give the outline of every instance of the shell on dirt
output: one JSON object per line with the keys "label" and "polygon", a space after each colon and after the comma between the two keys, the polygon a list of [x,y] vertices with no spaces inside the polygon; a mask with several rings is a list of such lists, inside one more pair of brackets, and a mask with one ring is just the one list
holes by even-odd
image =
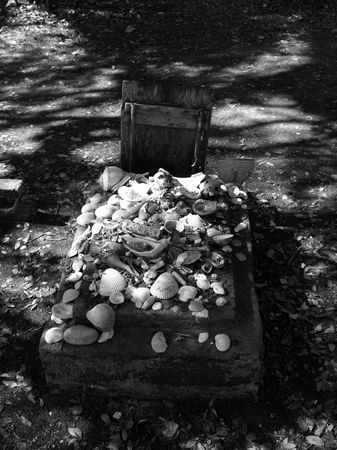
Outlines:
{"label": "shell on dirt", "polygon": [[163,332],[158,332],[154,334],[151,340],[151,346],[154,352],[159,353],[164,353],[167,349],[168,347],[165,336],[164,336]]}
{"label": "shell on dirt", "polygon": [[201,332],[200,334],[199,332],[198,341],[199,343],[203,343],[207,341],[209,337],[209,333],[207,332]]}
{"label": "shell on dirt", "polygon": [[99,207],[95,210],[95,216],[99,219],[106,219],[111,218],[112,214],[118,209],[112,205],[108,205],[107,203],[107,205],[103,205]]}
{"label": "shell on dirt", "polygon": [[58,303],[52,306],[52,314],[59,319],[65,320],[70,319],[73,317],[73,304],[63,303]]}
{"label": "shell on dirt", "polygon": [[97,205],[98,203],[102,202],[103,198],[103,195],[101,193],[97,193],[93,195],[89,198],[89,202]]}
{"label": "shell on dirt", "polygon": [[224,298],[226,297],[221,296],[216,299],[215,304],[218,306],[224,306],[228,304],[229,303],[228,299]]}
{"label": "shell on dirt", "polygon": [[93,328],[83,325],[75,325],[64,331],[63,338],[67,343],[74,345],[88,345],[92,344],[97,341],[100,332]]}
{"label": "shell on dirt", "polygon": [[113,338],[114,334],[114,330],[113,329],[109,331],[103,331],[100,335],[97,341],[99,343],[103,343]]}
{"label": "shell on dirt", "polygon": [[122,209],[117,209],[112,215],[111,220],[115,222],[122,222],[125,218],[127,214],[127,211]]}
{"label": "shell on dirt", "polygon": [[157,301],[153,303],[152,308],[153,311],[158,311],[163,309],[163,304],[161,302]]}
{"label": "shell on dirt", "polygon": [[115,321],[115,313],[111,306],[105,303],[99,303],[87,312],[86,315],[87,318],[92,325],[101,331],[110,331],[114,327]]}
{"label": "shell on dirt", "polygon": [[195,298],[197,293],[197,288],[193,286],[187,285],[183,286],[181,286],[178,292],[179,296],[179,300],[183,302],[187,302],[187,301]]}
{"label": "shell on dirt", "polygon": [[178,291],[179,287],[175,279],[172,274],[168,272],[164,272],[156,279],[150,289],[151,295],[160,299],[169,299],[176,295]]}
{"label": "shell on dirt", "polygon": [[83,275],[82,272],[78,271],[77,272],[73,272],[66,278],[66,282],[73,283],[75,283],[81,279]]}
{"label": "shell on dirt", "polygon": [[79,291],[76,289],[66,289],[68,290],[64,291],[62,298],[62,303],[66,303],[71,302],[77,299],[79,295]]}
{"label": "shell on dirt", "polygon": [[200,251],[190,250],[179,254],[175,262],[176,266],[179,267],[182,265],[188,265],[193,263],[199,259],[200,259],[201,255]]}
{"label": "shell on dirt", "polygon": [[230,337],[226,334],[224,333],[220,333],[215,336],[215,345],[218,351],[224,352],[229,350],[231,343]]}
{"label": "shell on dirt", "polygon": [[95,218],[94,214],[91,212],[85,212],[78,216],[76,220],[79,226],[86,226],[90,224]]}
{"label": "shell on dirt", "polygon": [[131,296],[131,301],[136,304],[140,305],[140,307],[142,306],[145,301],[150,295],[150,289],[146,287],[137,287],[133,292]]}
{"label": "shell on dirt", "polygon": [[99,294],[102,296],[109,296],[113,293],[120,292],[126,287],[127,283],[123,275],[115,269],[109,268],[103,271],[99,288]]}
{"label": "shell on dirt", "polygon": [[116,184],[124,178],[127,173],[119,167],[117,166],[107,166],[104,170],[100,177],[99,176],[98,182],[104,191],[108,191],[108,190],[113,188]]}
{"label": "shell on dirt", "polygon": [[94,212],[97,207],[97,205],[92,203],[86,203],[86,204],[82,206],[81,211],[82,215],[83,213]]}
{"label": "shell on dirt", "polygon": [[211,286],[214,292],[215,293],[220,295],[224,295],[225,294],[225,290],[223,286],[221,281],[217,281],[212,283]]}
{"label": "shell on dirt", "polygon": [[232,234],[221,234],[212,237],[213,241],[218,245],[222,247],[222,246],[226,245],[233,239],[234,235]]}
{"label": "shell on dirt", "polygon": [[198,274],[196,281],[197,287],[203,290],[206,290],[210,288],[211,286],[209,281],[206,275],[202,274]]}
{"label": "shell on dirt", "polygon": [[150,295],[144,302],[142,305],[141,309],[146,310],[152,307],[155,302],[156,302],[156,298]]}
{"label": "shell on dirt", "polygon": [[193,312],[199,312],[203,310],[204,309],[202,300],[198,299],[195,299],[190,302],[188,309]]}
{"label": "shell on dirt", "polygon": [[222,234],[221,231],[214,227],[211,227],[207,229],[206,232],[207,237],[213,238],[214,237]]}
{"label": "shell on dirt", "polygon": [[124,294],[121,292],[116,292],[118,293],[114,293],[110,294],[109,298],[109,302],[115,305],[118,305],[124,303],[125,299]]}
{"label": "shell on dirt", "polygon": [[195,231],[200,230],[201,230],[205,227],[205,223],[200,217],[198,214],[188,214],[185,218],[185,220],[190,228]]}
{"label": "shell on dirt", "polygon": [[49,328],[45,333],[44,338],[46,342],[46,343],[50,344],[59,342],[61,341],[63,337],[64,329],[60,327],[51,327],[53,328]]}

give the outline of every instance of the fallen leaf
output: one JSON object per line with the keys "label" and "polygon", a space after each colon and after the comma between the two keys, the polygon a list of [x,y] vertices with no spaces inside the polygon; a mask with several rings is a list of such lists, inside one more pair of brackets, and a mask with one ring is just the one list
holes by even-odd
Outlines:
{"label": "fallen leaf", "polygon": [[324,443],[322,439],[320,437],[313,435],[308,435],[310,436],[306,436],[305,439],[309,444],[318,447],[324,447]]}
{"label": "fallen leaf", "polygon": [[73,428],[74,427],[68,427],[68,431],[70,435],[76,438],[80,438],[81,439],[82,437],[82,433],[81,429],[77,427]]}
{"label": "fallen leaf", "polygon": [[26,417],[22,416],[20,416],[20,419],[22,423],[26,426],[30,427],[32,426],[32,422],[29,421]]}
{"label": "fallen leaf", "polygon": [[174,422],[161,417],[159,417],[162,422],[163,422],[163,426],[164,426],[161,432],[163,436],[169,439],[174,437],[177,434],[179,426],[178,424]]}

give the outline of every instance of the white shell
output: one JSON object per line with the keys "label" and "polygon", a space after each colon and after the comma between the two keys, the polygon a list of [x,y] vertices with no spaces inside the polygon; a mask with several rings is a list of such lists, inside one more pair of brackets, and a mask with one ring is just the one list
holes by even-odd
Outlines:
{"label": "white shell", "polygon": [[151,346],[154,352],[159,353],[164,353],[167,349],[168,345],[167,344],[166,339],[163,333],[164,332],[158,332],[154,334],[151,340]]}
{"label": "white shell", "polygon": [[228,304],[229,303],[228,299],[227,299],[224,297],[218,297],[215,302],[217,306],[224,306]]}
{"label": "white shell", "polygon": [[214,237],[222,234],[221,231],[214,227],[211,227],[207,229],[206,232],[207,237],[213,238]]}
{"label": "white shell", "polygon": [[75,283],[81,279],[83,274],[82,273],[82,272],[77,271],[79,272],[72,272],[66,279],[66,281],[71,283]]}
{"label": "white shell", "polygon": [[77,299],[79,295],[79,291],[75,289],[69,289],[65,291],[64,292],[62,298],[62,302],[65,303],[71,302]]}
{"label": "white shell", "polygon": [[89,198],[89,202],[94,204],[98,204],[99,203],[102,201],[103,197],[101,193],[97,193],[95,194]]}
{"label": "white shell", "polygon": [[107,202],[107,204],[112,205],[119,205],[120,201],[120,197],[116,194],[114,194],[110,196]]}
{"label": "white shell", "polygon": [[94,214],[91,212],[85,212],[87,213],[83,213],[77,217],[76,222],[77,220],[78,225],[83,226],[87,226],[90,222],[94,220],[95,218]]}
{"label": "white shell", "polygon": [[221,234],[212,237],[213,241],[218,245],[222,247],[222,246],[226,245],[233,239],[234,235],[232,234]]}
{"label": "white shell", "polygon": [[132,293],[131,297],[131,301],[137,305],[135,306],[141,307],[145,301],[150,295],[150,289],[146,287],[137,287]]}
{"label": "white shell", "polygon": [[247,224],[243,222],[240,222],[234,229],[235,232],[237,233],[247,228]]}
{"label": "white shell", "polygon": [[209,333],[207,332],[201,332],[200,334],[199,332],[198,341],[199,343],[203,343],[207,341],[209,337]]}
{"label": "white shell", "polygon": [[189,310],[193,312],[201,312],[204,308],[202,300],[198,299],[195,299],[191,301],[188,307]]}
{"label": "white shell", "polygon": [[175,264],[178,268],[182,265],[188,265],[193,263],[199,259],[200,259],[201,255],[202,254],[198,251],[193,250],[189,250],[179,254],[176,259]]}
{"label": "white shell", "polygon": [[99,219],[106,219],[111,218],[112,214],[116,211],[116,208],[114,206],[110,205],[105,205],[98,207],[95,211],[95,216]]}
{"label": "white shell", "polygon": [[220,333],[222,334],[217,334],[215,337],[215,345],[218,351],[224,352],[229,350],[231,343],[230,337],[226,334],[224,333]]}
{"label": "white shell", "polygon": [[209,289],[211,286],[209,281],[206,275],[200,274],[199,274],[197,278],[196,284],[200,289],[205,290]]}
{"label": "white shell", "polygon": [[96,235],[100,233],[103,227],[103,224],[99,222],[95,222],[97,223],[94,223],[91,229],[91,231],[92,235]]}
{"label": "white shell", "polygon": [[66,320],[72,318],[73,316],[73,304],[67,303],[58,303],[52,306],[52,314],[56,317],[60,319]]}
{"label": "white shell", "polygon": [[221,295],[224,295],[225,293],[225,289],[224,289],[222,284],[219,280],[218,282],[214,282],[211,284],[212,290],[213,288],[214,293]]}
{"label": "white shell", "polygon": [[124,294],[121,292],[116,292],[118,293],[114,293],[110,294],[109,298],[109,302],[116,305],[124,303],[125,297],[124,299]]}
{"label": "white shell", "polygon": [[84,266],[84,262],[83,259],[79,258],[75,258],[72,264],[72,268],[74,272],[79,272],[82,268]]}
{"label": "white shell", "polygon": [[61,319],[57,317],[52,313],[50,319],[54,322],[58,324],[62,324],[64,321]]}
{"label": "white shell", "polygon": [[63,339],[70,344],[75,345],[89,345],[97,341],[99,336],[99,332],[95,329],[87,326],[81,325],[75,325],[65,330],[63,335]]}
{"label": "white shell", "polygon": [[154,302],[152,306],[152,310],[157,311],[162,310],[163,308],[163,306],[161,302],[157,301],[155,302]]}
{"label": "white shell", "polygon": [[45,341],[49,344],[55,343],[61,341],[63,337],[64,329],[59,327],[51,327],[53,328],[49,328],[45,333],[44,337]]}
{"label": "white shell", "polygon": [[179,294],[179,300],[183,302],[187,302],[188,300],[193,299],[196,297],[197,292],[197,288],[193,286],[186,285],[181,287],[180,288],[178,292]]}
{"label": "white shell", "polygon": [[164,272],[157,278],[151,287],[150,291],[151,295],[160,299],[168,299],[173,297],[178,291],[179,287],[175,279],[170,272]]}
{"label": "white shell", "polygon": [[205,223],[200,217],[198,214],[188,214],[185,218],[186,221],[188,225],[191,229],[195,231],[203,229],[205,227]]}
{"label": "white shell", "polygon": [[113,329],[115,322],[115,313],[111,306],[105,303],[99,303],[85,314],[90,323],[92,323],[95,327],[101,331],[110,331]]}
{"label": "white shell", "polygon": [[102,296],[109,296],[113,293],[120,292],[126,287],[127,283],[125,279],[121,273],[116,270],[112,268],[108,268],[102,273],[100,285],[99,290],[99,294]]}
{"label": "white shell", "polygon": [[113,329],[109,331],[103,331],[100,335],[97,341],[99,343],[103,343],[111,339],[114,335],[114,331]]}
{"label": "white shell", "polygon": [[97,207],[97,205],[92,203],[86,203],[86,204],[82,206],[81,211],[82,215],[84,213],[93,212]]}

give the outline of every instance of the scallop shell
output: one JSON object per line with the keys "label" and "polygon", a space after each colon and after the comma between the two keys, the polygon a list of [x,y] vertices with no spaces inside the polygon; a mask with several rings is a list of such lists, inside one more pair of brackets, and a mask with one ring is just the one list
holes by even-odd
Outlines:
{"label": "scallop shell", "polygon": [[188,300],[193,299],[196,297],[197,292],[197,288],[193,286],[187,285],[180,287],[180,288],[178,292],[179,294],[179,300],[183,302],[187,302]]}
{"label": "scallop shell", "polygon": [[97,208],[97,205],[92,203],[86,203],[86,204],[82,206],[81,211],[82,215],[84,213],[92,212],[96,210],[95,209]]}
{"label": "scallop shell", "polygon": [[124,303],[125,298],[122,292],[116,292],[118,293],[114,293],[110,294],[109,298],[109,302],[113,304],[118,305]]}
{"label": "scallop shell", "polygon": [[76,220],[79,226],[86,226],[90,224],[90,222],[94,220],[95,218],[94,214],[91,212],[85,212],[78,216]]}
{"label": "scallop shell", "polygon": [[157,278],[151,287],[150,291],[152,296],[162,299],[169,299],[173,297],[178,291],[179,287],[175,279],[172,274],[168,272],[164,272]]}
{"label": "scallop shell", "polygon": [[120,292],[126,287],[127,283],[125,279],[122,274],[116,270],[112,268],[108,268],[102,273],[100,286],[99,289],[99,294],[102,296],[109,296],[113,293]]}
{"label": "scallop shell", "polygon": [[71,302],[77,299],[79,295],[79,291],[76,289],[66,289],[68,290],[64,291],[62,298],[62,303],[66,303]]}
{"label": "scallop shell", "polygon": [[197,276],[197,280],[196,283],[199,288],[203,290],[206,290],[210,288],[211,286],[209,281],[206,275],[200,274]]}
{"label": "scallop shell", "polygon": [[218,245],[222,247],[222,246],[226,245],[233,239],[234,235],[232,234],[222,234],[218,235],[212,237],[213,241]]}
{"label": "scallop shell", "polygon": [[133,292],[131,296],[131,300],[137,307],[141,308],[146,299],[150,296],[150,289],[146,287],[137,287]]}
{"label": "scallop shell", "polygon": [[222,284],[219,280],[218,282],[214,282],[211,284],[212,290],[213,288],[214,293],[221,295],[224,295],[225,293],[225,289],[224,289]]}
{"label": "scallop shell", "polygon": [[163,332],[158,332],[154,334],[151,340],[151,346],[154,352],[159,353],[164,353],[167,349],[168,347],[165,336],[164,336]]}
{"label": "scallop shell", "polygon": [[201,332],[200,334],[199,332],[198,341],[199,343],[203,343],[207,341],[209,337],[209,333],[207,332]]}
{"label": "scallop shell", "polygon": [[229,350],[231,343],[230,337],[226,334],[224,333],[220,333],[222,334],[217,334],[215,337],[215,345],[218,351],[224,352]]}
{"label": "scallop shell", "polygon": [[50,344],[55,343],[61,341],[63,337],[64,329],[60,327],[51,327],[53,328],[49,328],[45,333],[44,338],[47,344]]}
{"label": "scallop shell", "polygon": [[99,219],[106,219],[111,218],[112,214],[118,209],[116,207],[106,204],[108,205],[103,205],[99,207],[95,210],[95,216]]}
{"label": "scallop shell", "polygon": [[97,341],[99,336],[99,332],[95,329],[87,326],[81,325],[74,325],[66,330],[63,335],[63,339],[68,343],[74,345],[88,345],[92,344]]}
{"label": "scallop shell", "polygon": [[115,313],[111,306],[105,303],[99,303],[94,307],[87,312],[86,316],[90,323],[92,323],[95,327],[101,331],[109,331],[114,328],[115,320]]}
{"label": "scallop shell", "polygon": [[178,268],[179,267],[182,265],[188,265],[193,263],[198,260],[201,256],[201,253],[198,251],[190,250],[179,254],[176,259],[175,264]]}
{"label": "scallop shell", "polygon": [[71,319],[73,316],[73,304],[72,304],[59,303],[52,306],[52,313],[56,318],[64,320]]}

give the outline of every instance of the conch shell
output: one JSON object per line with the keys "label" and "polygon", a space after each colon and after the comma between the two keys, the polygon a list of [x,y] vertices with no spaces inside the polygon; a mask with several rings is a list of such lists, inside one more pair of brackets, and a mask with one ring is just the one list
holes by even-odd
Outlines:
{"label": "conch shell", "polygon": [[178,291],[179,287],[175,279],[170,272],[164,272],[157,278],[151,287],[150,291],[152,296],[162,299],[169,299],[176,295]]}

